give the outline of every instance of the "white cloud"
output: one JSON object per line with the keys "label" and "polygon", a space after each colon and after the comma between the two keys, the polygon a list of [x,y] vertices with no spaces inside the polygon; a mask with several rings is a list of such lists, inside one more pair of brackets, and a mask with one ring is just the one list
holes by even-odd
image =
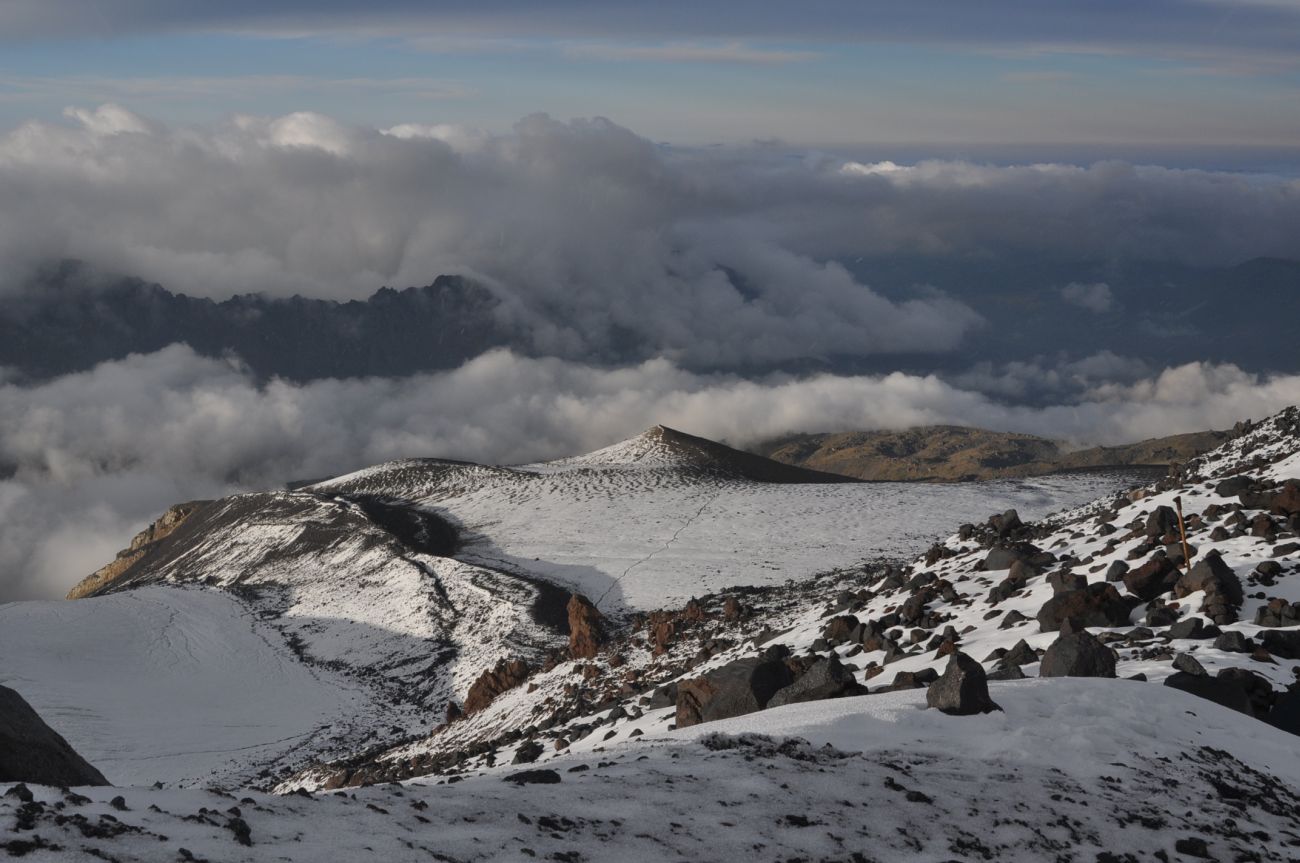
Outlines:
{"label": "white cloud", "polygon": [[1098,357],[1087,367],[1062,370],[1083,387],[1070,403],[1044,408],[1009,406],[982,392],[927,375],[773,377],[761,380],[691,373],[662,358],[623,368],[606,368],[494,351],[452,371],[403,379],[323,380],[297,386],[275,380],[260,386],[236,365],[200,357],[178,345],[150,355],[135,356],[29,388],[0,381],[0,466],[14,470],[0,485],[0,599],[58,594],[103,562],[138,529],[172,503],[249,488],[273,487],[287,480],[322,477],[397,457],[437,456],[516,464],[595,449],[659,423],[740,444],[795,431],[897,428],[927,424],[958,424],[1027,432],[1082,443],[1113,443],[1207,428],[1224,428],[1245,417],[1259,418],[1300,400],[1300,376],[1256,376],[1230,366],[1191,364],[1113,383],[1087,376],[1126,366],[1120,358]]}
{"label": "white cloud", "polygon": [[482,281],[501,299],[501,316],[530,335],[538,352],[612,360],[663,353],[690,366],[760,364],[818,355],[953,350],[979,319],[970,309],[939,295],[904,304],[889,302],[830,261],[887,253],[1229,263],[1258,255],[1294,256],[1300,215],[1300,182],[1122,164],[997,166],[937,161],[863,164],[794,155],[778,147],[685,150],[660,147],[604,119],[561,122],[535,114],[498,137],[442,123],[400,123],[381,132],[306,111],[273,118],[238,116],[214,126],[166,128],[112,106],[70,113],[75,125],[29,122],[0,138],[0,268],[9,284],[35,264],[64,257],[80,258],[106,271],[137,275],[189,294],[222,297],[246,291],[342,298],[365,297],[378,287],[428,284],[440,273],[462,273]]}
{"label": "white cloud", "polygon": [[1069,303],[1096,313],[1104,313],[1111,310],[1113,299],[1112,293],[1107,283],[1083,283],[1071,282],[1059,290],[1063,300]]}

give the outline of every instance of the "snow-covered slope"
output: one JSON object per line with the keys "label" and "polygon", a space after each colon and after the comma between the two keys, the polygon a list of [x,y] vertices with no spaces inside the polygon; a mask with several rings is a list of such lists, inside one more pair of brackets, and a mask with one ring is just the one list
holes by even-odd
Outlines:
{"label": "snow-covered slope", "polygon": [[506,571],[536,575],[582,592],[606,612],[661,609],[733,585],[773,584],[871,560],[913,555],[953,526],[996,509],[1017,508],[1029,518],[1077,504],[1124,484],[1125,476],[1092,474],[949,486],[914,483],[827,482],[827,475],[786,466],[660,427],[589,455],[518,468],[495,468],[439,461],[407,461],[384,464],[311,487],[324,494],[387,494],[410,500],[459,524],[466,537],[458,558]]}
{"label": "snow-covered slope", "polygon": [[[1286,488],[1279,483],[1300,476],[1300,413],[1291,409],[1186,467],[1179,478],[1101,499],[1003,533],[988,524],[968,524],[905,566],[848,566],[812,578],[703,595],[696,605],[641,620],[594,659],[566,662],[531,675],[528,687],[507,691],[486,709],[370,760],[306,773],[288,786],[352,783],[445,770],[474,771],[517,754],[521,746],[540,744],[539,762],[665,729],[676,720],[672,686],[767,649],[781,648],[806,661],[834,656],[858,683],[874,690],[923,685],[944,669],[954,647],[980,661],[993,675],[1037,677],[1043,652],[1060,636],[1055,625],[1043,627],[1038,616],[1053,598],[1076,589],[1101,591],[1111,622],[1083,624],[1116,652],[1118,677],[1141,675],[1156,687],[1182,668],[1203,669],[1210,689],[1231,685],[1249,693],[1248,713],[1265,718],[1299,672],[1300,622],[1257,621],[1262,607],[1300,601],[1300,544],[1293,517],[1270,516],[1273,534],[1253,537],[1252,524],[1265,517],[1259,503],[1242,504],[1236,494],[1248,476],[1253,488]],[[1231,620],[1202,613],[1205,591],[1171,592],[1177,573],[1153,596],[1137,597],[1116,572],[1116,561],[1136,571],[1150,560],[1182,551],[1145,531],[1149,519],[1180,496],[1196,561],[1216,555],[1245,587]],[[1012,576],[1009,558],[995,559],[1012,548],[1038,555],[1035,565]]]}
{"label": "snow-covered slope", "polygon": [[0,605],[0,684],[19,690],[33,707],[116,785],[252,783],[258,765],[279,761],[298,763],[339,753],[330,738],[354,727],[380,721],[382,714],[365,689],[323,668],[311,668],[299,662],[287,648],[279,632],[262,623],[234,598],[220,591],[149,587],[75,602],[25,602]]}
{"label": "snow-covered slope", "polygon": [[[534,670],[553,664],[568,635],[565,588],[577,589],[612,614],[677,606],[691,597],[739,584],[768,586],[923,549],[935,534],[994,508],[1018,507],[1029,516],[1089,498],[1118,480],[1096,475],[960,486],[856,483],[781,465],[669,429],[659,428],[591,455],[516,469],[427,460],[389,463],[293,492],[245,494],[201,506],[98,591],[108,595],[68,605],[18,605],[4,608],[16,649],[0,650],[0,682],[13,679],[37,707],[64,714],[77,705],[85,715],[60,727],[75,747],[116,761],[99,765],[115,780],[196,784],[233,777],[270,786],[312,760],[335,761],[370,751],[405,751],[442,723],[448,702],[462,703],[475,679],[502,659],[521,658]],[[436,753],[474,747],[527,727],[548,709],[514,691],[440,741]],[[203,722],[178,721],[180,739],[133,765],[124,753],[142,742],[130,704],[148,704],[161,724],[171,702],[180,718],[200,710]],[[233,618],[256,633],[261,654],[239,654],[242,642],[231,642],[228,653],[185,654],[187,632],[225,632]],[[278,687],[264,717],[247,715],[263,684],[241,678],[270,665],[307,688]],[[83,659],[88,644],[109,645],[95,664]],[[142,671],[157,666],[203,670],[163,676]],[[154,615],[131,622],[125,615],[149,607]],[[249,745],[239,747],[240,727],[249,727]],[[214,696],[196,700],[193,686]]]}
{"label": "snow-covered slope", "polygon": [[33,803],[0,795],[0,844],[27,842],[32,860],[259,860],[628,861],[698,860],[1057,861],[1061,863],[1196,858],[1253,861],[1294,860],[1300,843],[1300,739],[1258,723],[1244,727],[1238,714],[1177,691],[1124,681],[1063,679],[997,684],[991,690],[1005,712],[955,718],[924,709],[923,693],[903,692],[791,706],[556,759],[541,773],[506,767],[453,784],[384,785],[313,797],[128,789],[81,789],[85,796],[33,788]]}

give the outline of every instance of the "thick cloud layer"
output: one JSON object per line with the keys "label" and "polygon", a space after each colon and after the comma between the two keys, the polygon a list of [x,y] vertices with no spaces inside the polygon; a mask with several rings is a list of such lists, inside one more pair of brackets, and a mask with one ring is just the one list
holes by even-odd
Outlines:
{"label": "thick cloud layer", "polygon": [[278,118],[239,117],[210,128],[167,128],[110,105],[70,112],[65,124],[29,123],[0,138],[0,267],[8,278],[49,259],[80,258],[106,271],[142,276],[187,293],[219,297],[247,291],[346,298],[366,296],[379,286],[428,284],[439,273],[476,276],[503,300],[501,315],[527,333],[536,352],[572,358],[664,355],[694,367],[776,363],[804,357],[954,350],[979,319],[970,308],[940,295],[893,304],[830,261],[879,254],[1163,260],[1226,264],[1258,255],[1294,256],[1300,216],[1300,183],[1291,180],[1111,163],[998,167],[957,162],[862,163],[765,147],[692,151],[660,147],[604,119],[563,123],[538,114],[522,121],[506,136],[488,136],[445,125],[406,124],[381,132],[302,112]]}
{"label": "thick cloud layer", "polygon": [[1017,430],[1081,442],[1110,443],[1228,425],[1244,417],[1261,417],[1300,400],[1300,376],[1261,378],[1228,366],[1187,365],[1125,383],[1099,383],[1102,369],[1073,368],[1061,373],[1078,386],[1073,404],[1043,409],[1007,406],[980,392],[931,377],[905,375],[746,379],[730,376],[692,374],[663,359],[617,370],[492,351],[454,371],[395,380],[323,380],[300,386],[276,382],[260,387],[237,366],[196,356],[186,348],[174,347],[31,387],[0,383],[0,464],[10,475],[0,482],[0,600],[58,595],[125,545],[131,535],[171,503],[306,478],[319,478],[400,456],[437,456],[516,464],[595,449],[659,423],[740,445],[791,431],[896,428],[940,422]]}

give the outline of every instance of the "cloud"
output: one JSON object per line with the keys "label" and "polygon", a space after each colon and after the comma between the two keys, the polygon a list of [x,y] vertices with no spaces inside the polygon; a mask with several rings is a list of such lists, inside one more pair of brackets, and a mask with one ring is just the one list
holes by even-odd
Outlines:
{"label": "cloud", "polygon": [[1107,312],[1111,309],[1113,300],[1112,293],[1107,283],[1080,283],[1074,282],[1066,285],[1060,289],[1061,298],[1066,302],[1099,314]]}
{"label": "cloud", "polygon": [[125,546],[131,535],[172,503],[332,475],[398,457],[437,456],[516,464],[590,451],[660,423],[739,444],[796,431],[896,428],[928,424],[959,424],[1027,432],[1082,443],[1113,443],[1213,427],[1224,428],[1245,417],[1260,418],[1300,399],[1300,376],[1256,376],[1230,366],[1190,364],[1141,377],[1105,378],[1106,369],[1130,371],[1121,358],[1098,357],[1086,368],[1063,371],[1076,376],[1072,398],[1049,408],[1014,407],[958,382],[898,373],[880,376],[773,376],[759,380],[692,373],[663,358],[617,369],[491,351],[452,371],[397,379],[320,380],[302,386],[275,381],[259,385],[237,364],[199,357],[185,347],[174,346],[153,354],[132,357],[34,386],[0,382],[0,477],[0,540],[0,600],[58,595]]}
{"label": "cloud", "polygon": [[41,263],[68,257],[82,259],[104,271],[136,275],[192,295],[223,297],[244,292],[341,298],[365,297],[382,285],[421,285],[446,272],[471,276],[498,296],[502,321],[525,333],[534,352],[610,362],[661,354],[694,368],[760,366],[805,357],[953,351],[981,320],[972,309],[939,294],[893,303],[857,280],[835,261],[886,254],[1229,263],[1259,255],[1294,256],[1300,228],[1300,184],[1293,180],[1102,162],[1087,167],[1053,164],[998,166],[946,161],[858,163],[771,146],[696,150],[661,147],[605,119],[561,121],[532,115],[501,136],[440,123],[405,123],[380,131],[305,111],[278,117],[236,116],[215,125],[170,128],[109,105],[69,112],[67,123],[28,122],[0,138],[0,269],[9,285]]}

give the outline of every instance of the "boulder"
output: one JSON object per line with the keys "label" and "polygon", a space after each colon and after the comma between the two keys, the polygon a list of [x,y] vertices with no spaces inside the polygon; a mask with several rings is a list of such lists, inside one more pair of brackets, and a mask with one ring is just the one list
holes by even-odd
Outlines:
{"label": "boulder", "polygon": [[1085,575],[1067,570],[1059,570],[1048,574],[1048,584],[1052,587],[1054,594],[1060,594],[1087,588],[1087,579]]}
{"label": "boulder", "polygon": [[859,619],[851,614],[833,617],[828,621],[823,630],[822,637],[832,644],[839,644],[852,640],[853,636],[860,625]]}
{"label": "boulder", "polygon": [[1041,661],[1039,677],[1096,677],[1115,678],[1116,656],[1113,650],[1085,630],[1058,637],[1048,648]]}
{"label": "boulder", "polygon": [[569,643],[570,655],[574,658],[590,659],[595,657],[604,641],[603,624],[603,615],[584,596],[574,593],[570,597],[567,607],[569,631]]}
{"label": "boulder", "polygon": [[1121,579],[1129,592],[1138,597],[1144,602],[1149,602],[1162,594],[1172,590],[1179,578],[1179,570],[1167,556],[1155,556],[1143,565],[1124,574]]}
{"label": "boulder", "polygon": [[1191,674],[1178,670],[1164,680],[1165,685],[1214,702],[1250,716],[1254,715],[1248,691],[1234,680]]}
{"label": "boulder", "polygon": [[792,683],[778,690],[767,703],[766,707],[775,707],[787,704],[821,700],[857,693],[861,690],[853,674],[844,667],[835,655],[824,658],[819,658],[800,676]]}
{"label": "boulder", "polygon": [[1161,537],[1178,530],[1178,523],[1176,511],[1172,507],[1162,505],[1157,507],[1148,517],[1144,529],[1144,534],[1149,538]]}
{"label": "boulder", "polygon": [[1129,564],[1121,560],[1114,560],[1108,567],[1105,574],[1105,580],[1109,582],[1120,581],[1123,577],[1130,569]]}
{"label": "boulder", "polygon": [[517,749],[512,759],[512,764],[525,764],[534,762],[544,753],[544,747],[537,741],[530,740],[521,744]]}
{"label": "boulder", "polygon": [[1293,660],[1300,659],[1300,630],[1292,629],[1267,629],[1259,633],[1259,637],[1264,649],[1274,656]]}
{"label": "boulder", "polygon": [[1215,649],[1227,652],[1250,653],[1257,647],[1254,642],[1242,633],[1238,631],[1227,631],[1218,636],[1213,645]]}
{"label": "boulder", "polygon": [[702,676],[679,682],[676,709],[676,726],[680,728],[755,712],[766,707],[776,693],[794,681],[794,675],[785,662],[756,658],[735,661]]}
{"label": "boulder", "polygon": [[17,691],[0,685],[0,783],[23,782],[56,786],[109,785],[104,776],[84,759],[56,732],[47,725]]}
{"label": "boulder", "polygon": [[1036,616],[1042,632],[1054,632],[1060,630],[1062,622],[1068,618],[1080,627],[1128,625],[1132,606],[1122,598],[1114,586],[1108,583],[1095,583],[1081,589],[1055,595],[1042,606]]}
{"label": "boulder", "polygon": [[1243,600],[1243,589],[1239,579],[1217,552],[1212,550],[1177,581],[1174,587],[1174,595],[1180,599],[1198,591],[1205,591],[1205,600],[1201,610],[1217,624],[1234,623]]}
{"label": "boulder", "polygon": [[1244,475],[1239,475],[1222,480],[1215,485],[1214,490],[1215,494],[1222,497],[1235,497],[1244,492],[1248,491],[1254,481],[1250,476]]}
{"label": "boulder", "polygon": [[977,661],[962,652],[953,652],[943,675],[930,686],[926,694],[927,706],[951,715],[970,715],[989,712],[1002,709],[990,698],[985,671]]}

